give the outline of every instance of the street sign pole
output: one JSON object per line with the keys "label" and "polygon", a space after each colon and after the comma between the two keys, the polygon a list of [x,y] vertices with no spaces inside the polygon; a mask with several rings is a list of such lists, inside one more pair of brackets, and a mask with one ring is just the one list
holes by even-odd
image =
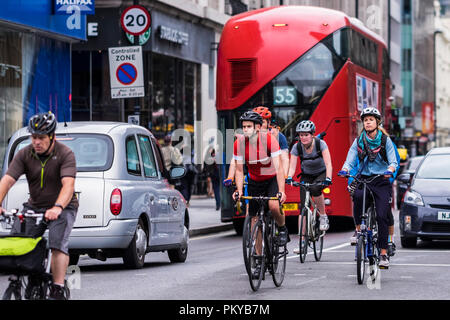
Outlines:
{"label": "street sign pole", "polygon": [[[141,98],[135,98],[133,102],[135,114],[139,116],[140,114],[139,109],[136,113],[136,107],[140,106],[139,105],[139,99]],[[134,36],[134,45],[137,46],[139,45],[139,36]],[[133,5],[139,5],[139,0],[133,0]],[[145,78],[145,71],[144,73],[144,80]],[[144,82],[145,84],[145,81]],[[145,88],[144,89],[145,91]]]}

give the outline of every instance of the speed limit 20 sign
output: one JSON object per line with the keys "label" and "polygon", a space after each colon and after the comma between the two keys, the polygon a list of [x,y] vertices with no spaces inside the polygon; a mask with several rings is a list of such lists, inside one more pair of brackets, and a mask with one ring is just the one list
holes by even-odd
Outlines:
{"label": "speed limit 20 sign", "polygon": [[134,5],[124,10],[121,17],[121,24],[124,31],[132,35],[137,36],[143,34],[151,25],[151,18],[149,13],[145,7],[138,5]]}

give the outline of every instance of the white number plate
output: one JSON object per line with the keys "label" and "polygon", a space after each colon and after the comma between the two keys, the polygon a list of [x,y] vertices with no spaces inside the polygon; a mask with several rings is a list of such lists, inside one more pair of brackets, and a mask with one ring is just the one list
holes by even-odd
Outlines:
{"label": "white number plate", "polygon": [[438,220],[441,220],[450,221],[450,212],[438,212]]}

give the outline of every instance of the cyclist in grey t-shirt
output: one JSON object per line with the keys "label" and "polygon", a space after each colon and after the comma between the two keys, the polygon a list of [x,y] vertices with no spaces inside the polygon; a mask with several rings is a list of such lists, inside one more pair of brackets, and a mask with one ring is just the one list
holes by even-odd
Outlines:
{"label": "cyclist in grey t-shirt", "polygon": [[[289,168],[287,182],[292,181],[292,177],[295,173],[297,166],[297,161],[299,157],[301,158],[301,166],[302,176],[301,181],[308,183],[314,183],[320,181],[327,185],[331,185],[332,167],[330,152],[326,144],[323,140],[319,140],[314,138],[315,126],[312,121],[306,120],[299,123],[296,128],[296,132],[299,134],[299,142],[293,146],[291,150],[291,155]],[[324,198],[322,192],[323,187],[313,187],[311,190],[311,195],[320,213],[320,230],[325,231],[329,229],[329,222],[325,210]],[[300,188],[302,207],[304,206],[305,194],[304,188]],[[300,156],[299,151],[298,144],[299,143],[303,154]],[[320,141],[320,150],[316,145],[316,141]],[[299,253],[298,249],[293,252]],[[300,218],[299,220],[299,229],[300,227]]]}

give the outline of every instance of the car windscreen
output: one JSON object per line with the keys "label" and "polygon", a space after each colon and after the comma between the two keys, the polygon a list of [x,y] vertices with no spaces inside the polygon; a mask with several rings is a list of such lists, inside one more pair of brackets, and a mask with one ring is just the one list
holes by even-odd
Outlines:
{"label": "car windscreen", "polygon": [[[57,135],[56,140],[66,145],[74,152],[76,160],[77,171],[82,172],[103,171],[107,170],[111,167],[113,155],[113,142],[109,136],[97,134],[71,134],[69,135]],[[12,150],[14,157],[17,153],[17,152],[27,146],[31,143],[31,138],[27,137],[14,146]],[[10,162],[13,157],[10,156]]]}
{"label": "car windscreen", "polygon": [[407,170],[410,172],[415,172],[415,171],[420,163],[423,159],[423,157],[413,157],[415,158],[411,158],[410,162],[409,162]]}
{"label": "car windscreen", "polygon": [[450,166],[448,165],[450,162],[450,154],[442,154],[438,155],[430,155],[426,157],[418,169],[417,173],[416,178],[423,179],[450,179]]}

